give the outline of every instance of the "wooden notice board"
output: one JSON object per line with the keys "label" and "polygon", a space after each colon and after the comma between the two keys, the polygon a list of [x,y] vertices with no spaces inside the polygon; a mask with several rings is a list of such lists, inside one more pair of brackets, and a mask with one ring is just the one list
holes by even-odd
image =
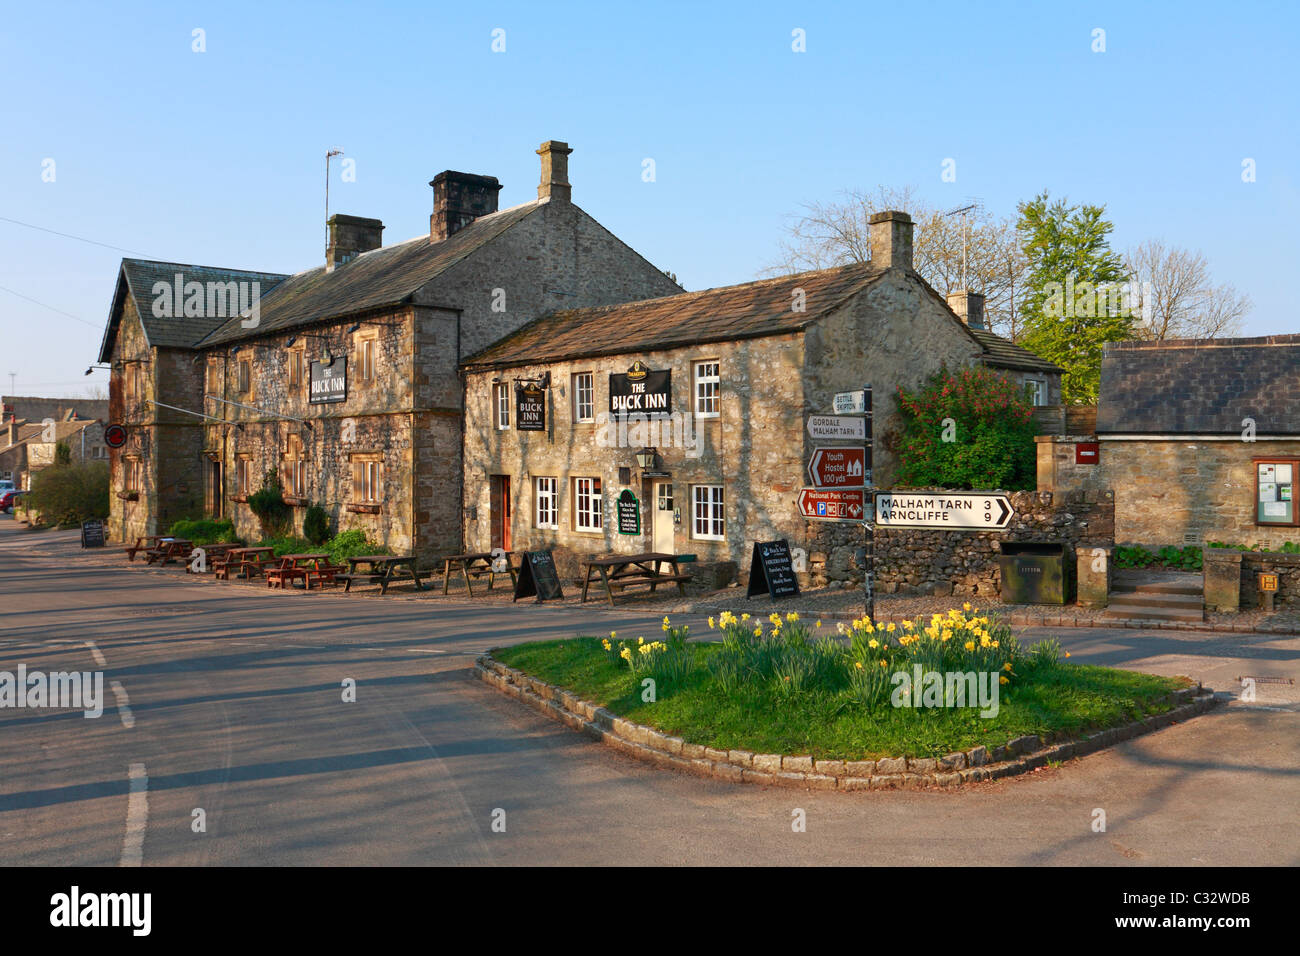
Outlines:
{"label": "wooden notice board", "polygon": [[747,595],[751,597],[769,593],[773,600],[799,595],[799,587],[793,568],[792,556],[788,541],[784,540],[769,542],[755,542],[753,548]]}
{"label": "wooden notice board", "polygon": [[556,567],[550,551],[524,552],[516,584],[513,600],[535,596],[538,603],[548,600],[563,599],[563,594]]}

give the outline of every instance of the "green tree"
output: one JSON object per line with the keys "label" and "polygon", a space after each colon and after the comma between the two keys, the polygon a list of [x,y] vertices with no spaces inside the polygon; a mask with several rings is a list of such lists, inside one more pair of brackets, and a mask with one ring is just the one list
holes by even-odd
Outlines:
{"label": "green tree", "polygon": [[31,490],[25,503],[28,507],[41,514],[43,521],[63,527],[74,527],[84,521],[109,516],[109,472],[107,464],[102,462],[89,462],[42,469],[33,476]]}
{"label": "green tree", "polygon": [[1036,423],[1030,403],[1012,380],[986,367],[975,366],[951,372],[944,368],[934,374],[914,393],[899,387],[898,396],[904,424],[899,450],[898,480],[901,485],[916,487],[1030,489],[1036,486]]}
{"label": "green tree", "polygon": [[1046,190],[1031,201],[1020,203],[1017,230],[1030,268],[1021,307],[1025,333],[1019,344],[1065,369],[1062,384],[1063,401],[1070,404],[1093,404],[1097,399],[1102,350],[1105,343],[1134,338],[1132,309],[1123,287],[1128,277],[1121,256],[1108,246],[1113,224],[1104,218],[1105,206],[1068,204],[1064,199],[1050,201]]}
{"label": "green tree", "polygon": [[59,465],[69,465],[71,462],[71,448],[64,442],[60,441],[55,446],[54,464]]}

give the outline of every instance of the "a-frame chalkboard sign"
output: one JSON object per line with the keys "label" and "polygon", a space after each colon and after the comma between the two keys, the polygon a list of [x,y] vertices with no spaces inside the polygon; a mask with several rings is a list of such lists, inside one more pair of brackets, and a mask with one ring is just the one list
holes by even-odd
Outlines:
{"label": "a-frame chalkboard sign", "polygon": [[792,557],[788,541],[781,540],[770,542],[754,542],[747,595],[753,597],[769,593],[773,599],[797,596],[800,592],[793,568]]}
{"label": "a-frame chalkboard sign", "polygon": [[513,600],[517,602],[520,598],[536,596],[538,604],[548,600],[562,599],[564,596],[552,555],[550,551],[530,551],[524,552],[516,583]]}

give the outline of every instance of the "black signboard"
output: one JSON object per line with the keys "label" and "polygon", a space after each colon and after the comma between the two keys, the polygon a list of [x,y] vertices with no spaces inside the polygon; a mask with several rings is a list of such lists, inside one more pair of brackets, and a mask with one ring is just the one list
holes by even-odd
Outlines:
{"label": "black signboard", "polygon": [[636,414],[652,417],[665,416],[671,413],[671,370],[652,371],[638,360],[626,373],[610,373],[610,415],[614,417]]}
{"label": "black signboard", "polygon": [[92,520],[81,523],[81,548],[100,547],[105,546],[105,539],[104,528],[102,520]]}
{"label": "black signboard", "polygon": [[346,368],[347,361],[345,356],[336,356],[329,364],[316,360],[310,363],[310,379],[309,402],[313,404],[334,403],[344,402],[347,397]]}
{"label": "black signboard", "polygon": [[641,535],[641,510],[640,503],[635,494],[629,489],[624,489],[619,495],[616,501],[617,530],[619,534],[630,535]]}
{"label": "black signboard", "polygon": [[766,543],[754,542],[747,596],[751,597],[769,593],[774,600],[799,595],[799,587],[793,568],[792,557],[788,541],[780,540]]}
{"label": "black signboard", "polygon": [[563,599],[563,594],[556,567],[550,550],[524,552],[515,587],[514,600],[526,597],[536,596],[538,604],[546,600]]}
{"label": "black signboard", "polygon": [[545,404],[545,393],[542,388],[532,383],[517,385],[515,390],[516,408],[516,429],[523,431],[546,431]]}

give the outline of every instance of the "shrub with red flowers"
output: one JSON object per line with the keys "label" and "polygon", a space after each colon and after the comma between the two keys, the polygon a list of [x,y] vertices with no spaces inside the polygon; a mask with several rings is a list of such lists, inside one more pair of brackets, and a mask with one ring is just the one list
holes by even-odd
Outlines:
{"label": "shrub with red flowers", "polygon": [[1036,487],[1036,457],[1034,437],[1038,430],[1029,401],[1013,381],[990,369],[978,365],[951,372],[942,367],[915,393],[899,387],[897,395],[905,424],[899,448],[897,482],[900,486],[1020,490]]}

